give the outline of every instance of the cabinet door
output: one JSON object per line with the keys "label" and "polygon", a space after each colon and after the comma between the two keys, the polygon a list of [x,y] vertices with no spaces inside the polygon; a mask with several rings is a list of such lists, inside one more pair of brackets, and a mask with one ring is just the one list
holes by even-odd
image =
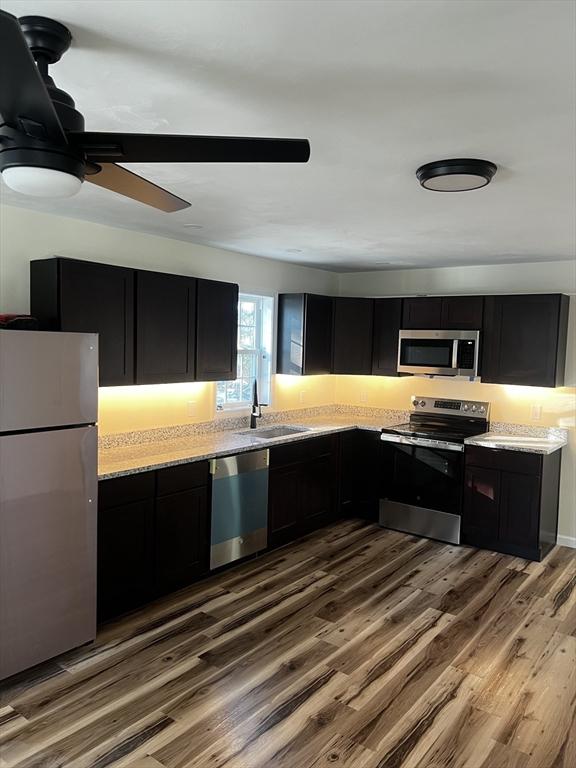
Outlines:
{"label": "cabinet door", "polygon": [[334,299],[333,312],[333,359],[332,372],[338,374],[371,374],[372,368],[373,299],[349,298],[339,297]]}
{"label": "cabinet door", "polygon": [[277,374],[301,375],[304,373],[304,331],[306,294],[278,294],[277,348]]}
{"label": "cabinet door", "polygon": [[56,258],[31,262],[31,313],[39,319],[42,329],[75,332],[94,332],[99,334],[99,382],[101,386],[125,385],[134,384],[134,270],[84,261]]}
{"label": "cabinet door", "polygon": [[442,298],[442,302],[441,329],[462,330],[482,330],[484,297],[480,296],[452,296]]}
{"label": "cabinet door", "polygon": [[403,316],[402,325],[403,329],[440,329],[442,321],[442,297],[412,297],[403,299]]}
{"label": "cabinet door", "polygon": [[194,380],[195,327],[195,279],[182,276],[143,271],[138,271],[136,277],[136,380],[138,384],[170,383],[190,381]]}
{"label": "cabinet door", "polygon": [[326,525],[335,518],[336,510],[336,475],[334,457],[330,455],[316,458],[302,465],[301,481],[302,485],[301,497],[302,507],[302,533],[306,533]]}
{"label": "cabinet door", "polygon": [[555,294],[541,295],[490,296],[485,299],[482,367],[481,374],[484,382],[552,387],[562,385],[564,377],[568,306],[568,297]]}
{"label": "cabinet door", "polygon": [[501,474],[498,470],[481,467],[467,466],[465,472],[464,498],[462,520],[462,543],[497,550],[500,530],[500,512],[499,507]]}
{"label": "cabinet door", "polygon": [[332,311],[333,301],[330,297],[306,294],[305,299],[304,334],[303,367],[303,373],[307,375],[326,374],[331,372],[332,342]]}
{"label": "cabinet door", "polygon": [[375,521],[378,516],[378,503],[380,496],[380,482],[383,468],[382,453],[382,443],[379,432],[371,432],[358,430],[341,433],[340,440],[340,503],[341,513],[345,516],[358,516]]}
{"label": "cabinet door", "polygon": [[269,476],[268,542],[271,547],[282,545],[297,538],[302,532],[302,503],[301,498],[302,472],[300,463],[288,466],[270,469]]}
{"label": "cabinet door", "polygon": [[159,498],[156,501],[154,542],[155,548],[156,591],[161,594],[186,586],[209,570],[209,552],[210,548],[208,496],[206,486]]}
{"label": "cabinet door", "polygon": [[402,299],[390,298],[374,300],[374,322],[372,368],[372,375],[398,376],[397,368],[398,356],[399,335],[402,317]]}
{"label": "cabinet door", "polygon": [[508,472],[502,472],[501,477],[500,504],[500,517],[499,538],[504,551],[509,551],[513,554],[532,556],[536,556],[539,546],[540,477],[532,475]]}
{"label": "cabinet door", "polygon": [[145,604],[152,598],[152,530],[154,503],[151,498],[116,507],[99,508],[98,519],[98,571],[97,575],[98,593],[98,620],[102,621],[118,616]]}
{"label": "cabinet door", "polygon": [[196,359],[196,380],[201,381],[235,380],[237,376],[238,297],[238,286],[235,284],[199,279],[197,288]]}

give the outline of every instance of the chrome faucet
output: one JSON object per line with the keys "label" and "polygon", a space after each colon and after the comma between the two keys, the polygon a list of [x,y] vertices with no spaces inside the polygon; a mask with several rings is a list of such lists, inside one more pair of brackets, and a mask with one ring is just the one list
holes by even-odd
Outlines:
{"label": "chrome faucet", "polygon": [[257,381],[255,378],[253,386],[253,400],[251,408],[250,421],[250,429],[256,429],[256,420],[262,417],[261,406],[258,400]]}

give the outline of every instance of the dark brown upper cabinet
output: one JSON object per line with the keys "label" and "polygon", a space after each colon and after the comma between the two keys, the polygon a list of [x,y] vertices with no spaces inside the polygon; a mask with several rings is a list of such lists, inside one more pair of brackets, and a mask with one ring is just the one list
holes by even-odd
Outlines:
{"label": "dark brown upper cabinet", "polygon": [[481,330],[483,324],[484,296],[450,296],[442,298],[442,309],[440,329],[461,330]]}
{"label": "dark brown upper cabinet", "polygon": [[482,343],[482,360],[481,377],[484,382],[548,387],[563,386],[568,324],[569,297],[561,294],[537,294],[533,295],[489,296],[485,297],[484,325]]}
{"label": "dark brown upper cabinet", "polygon": [[301,293],[299,294],[279,294],[278,301],[277,373],[285,374],[304,375],[326,374],[331,372],[332,358],[332,298],[325,296]]}
{"label": "dark brown upper cabinet", "polygon": [[374,299],[360,298],[337,297],[333,299],[333,321],[332,372],[336,374],[346,374],[359,375],[372,373],[373,319]]}
{"label": "dark brown upper cabinet", "polygon": [[238,302],[239,287],[235,284],[201,279],[197,279],[196,327],[196,380],[201,381],[211,381],[234,380],[237,376]]}
{"label": "dark brown upper cabinet", "polygon": [[411,297],[403,299],[403,315],[402,328],[407,329],[423,329],[478,330],[482,328],[484,296],[449,296],[447,297]]}
{"label": "dark brown upper cabinet", "polygon": [[442,297],[410,297],[403,300],[403,314],[402,325],[403,329],[439,329],[441,325],[442,311]]}
{"label": "dark brown upper cabinet", "polygon": [[176,383],[195,380],[195,355],[196,335],[195,321],[196,299],[196,278],[139,270],[136,273],[136,384]]}
{"label": "dark brown upper cabinet", "polygon": [[125,385],[134,384],[134,271],[126,268],[78,260],[57,257],[43,260],[32,261],[30,265],[30,284],[31,314],[39,319],[42,330],[78,332],[93,332],[99,334],[99,382],[101,386]]}
{"label": "dark brown upper cabinet", "polygon": [[402,298],[383,298],[374,300],[373,354],[372,359],[372,375],[398,376],[397,367],[399,332],[401,328],[402,314]]}

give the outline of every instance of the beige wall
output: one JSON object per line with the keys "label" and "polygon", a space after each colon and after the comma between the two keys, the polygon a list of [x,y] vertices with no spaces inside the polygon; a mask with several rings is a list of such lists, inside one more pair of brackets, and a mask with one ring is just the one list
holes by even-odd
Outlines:
{"label": "beige wall", "polygon": [[238,282],[242,291],[269,294],[305,291],[336,294],[338,289],[338,274],[238,253],[101,225],[79,220],[35,212],[6,205],[0,207],[0,312],[27,312],[29,308],[29,261],[57,255],[162,271]]}
{"label": "beige wall", "polygon": [[576,293],[576,261],[549,261],[526,264],[507,264],[480,266],[452,267],[351,273],[340,275],[340,295],[383,296],[429,294],[447,295],[454,294],[467,294],[549,292]]}

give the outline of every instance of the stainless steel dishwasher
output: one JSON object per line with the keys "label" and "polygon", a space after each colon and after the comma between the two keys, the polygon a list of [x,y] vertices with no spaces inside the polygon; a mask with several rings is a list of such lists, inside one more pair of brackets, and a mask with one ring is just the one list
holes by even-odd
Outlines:
{"label": "stainless steel dishwasher", "polygon": [[212,487],[210,568],[214,569],[267,548],[268,482],[269,451],[266,449],[215,459],[210,462],[210,470],[213,477]]}

